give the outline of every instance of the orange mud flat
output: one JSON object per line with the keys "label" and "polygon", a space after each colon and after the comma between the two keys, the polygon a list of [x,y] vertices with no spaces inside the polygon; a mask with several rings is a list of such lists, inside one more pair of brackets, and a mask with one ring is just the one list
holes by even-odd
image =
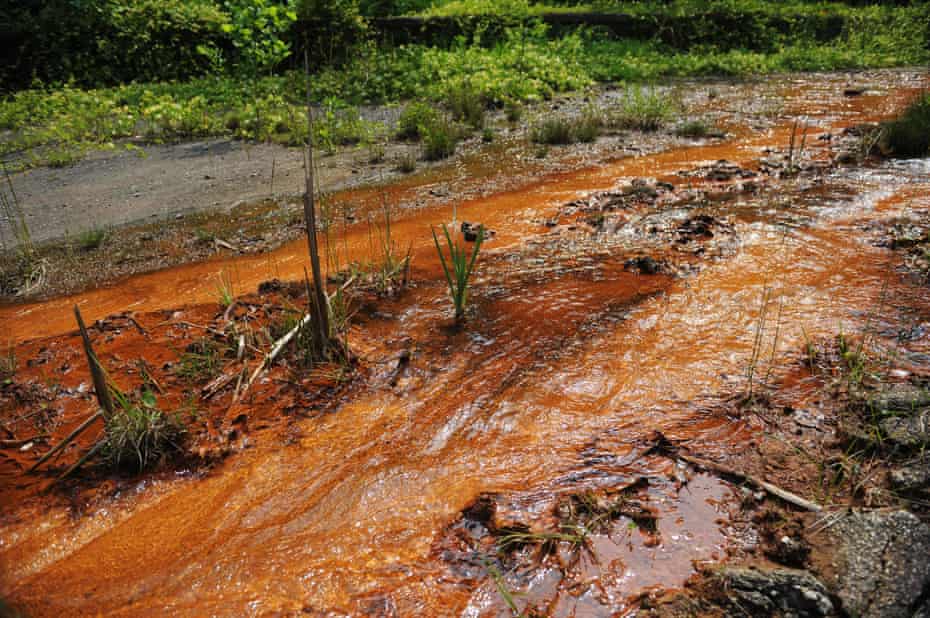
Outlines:
{"label": "orange mud flat", "polygon": [[[650,593],[683,587],[700,565],[724,563],[740,543],[733,521],[742,496],[728,481],[687,468],[651,447],[656,434],[722,462],[753,446],[764,426],[752,415],[738,416],[720,402],[745,388],[747,362],[762,357],[772,382],[794,369],[802,342],[864,327],[884,297],[919,306],[927,291],[907,279],[889,277],[890,251],[863,240],[862,225],[926,207],[926,170],[920,166],[820,171],[795,179],[766,179],[773,191],[733,190],[733,199],[710,201],[707,179],[686,181],[703,199],[624,201],[610,211],[566,205],[640,176],[683,183],[677,174],[724,158],[754,170],[765,146],[784,150],[791,133],[785,125],[769,134],[627,160],[573,174],[545,178],[529,187],[459,205],[458,219],[481,222],[497,233],[483,250],[468,322],[454,329],[428,227],[449,217],[429,208],[398,219],[394,229],[399,246],[412,246],[414,285],[394,298],[369,298],[357,314],[347,338],[360,359],[356,380],[325,382],[333,374],[296,375],[291,366],[275,367],[243,402],[233,405],[229,387],[202,405],[200,445],[226,454],[143,477],[87,476],[36,500],[34,486],[16,475],[36,454],[6,455],[3,463],[4,503],[0,545],[0,595],[30,615],[292,615],[505,616],[511,592],[521,609],[563,617],[625,615]],[[119,285],[40,305],[2,308],[22,358],[34,361],[19,380],[40,385],[57,436],[94,410],[86,373],[67,312],[77,302],[94,319],[118,310],[136,310],[147,336],[124,322],[102,321],[93,338],[123,389],[139,386],[138,359],[143,357],[175,408],[200,389],[180,381],[171,366],[202,330],[180,324],[222,324],[209,281],[224,265],[213,262],[136,277]],[[820,120],[817,130],[830,131],[895,110],[925,76],[854,105],[842,97],[843,81],[813,80],[788,93],[789,103]],[[301,243],[272,255],[236,261],[240,287],[253,288],[271,272],[287,280],[302,271]],[[254,295],[233,319],[265,325],[281,313],[284,299]],[[507,534],[565,535],[570,521],[590,527],[583,544],[559,536],[544,554],[532,542],[506,546]],[[778,329],[757,337],[765,297],[778,297]],[[366,255],[366,230],[356,229],[341,241],[348,257]],[[625,504],[605,520],[590,517],[590,499],[618,502]],[[36,404],[24,395],[14,408],[19,415]],[[81,498],[89,483],[113,489]],[[46,338],[31,340],[31,321]],[[630,267],[656,262],[663,270]]]}

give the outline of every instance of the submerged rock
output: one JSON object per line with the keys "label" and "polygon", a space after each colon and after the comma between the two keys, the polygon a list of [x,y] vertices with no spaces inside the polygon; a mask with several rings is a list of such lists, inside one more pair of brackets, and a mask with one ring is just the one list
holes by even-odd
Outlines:
{"label": "submerged rock", "polygon": [[819,580],[806,571],[787,569],[781,569],[768,571],[738,568],[724,570],[722,574],[728,592],[746,615],[761,616],[779,615],[788,618],[819,617],[831,615],[834,609],[826,588]]}
{"label": "submerged rock", "polygon": [[930,589],[930,528],[910,512],[899,511],[890,513],[871,512],[850,514],[830,529],[829,535],[837,547],[835,580],[827,582],[834,590],[847,614],[861,618],[912,618],[918,602]]}

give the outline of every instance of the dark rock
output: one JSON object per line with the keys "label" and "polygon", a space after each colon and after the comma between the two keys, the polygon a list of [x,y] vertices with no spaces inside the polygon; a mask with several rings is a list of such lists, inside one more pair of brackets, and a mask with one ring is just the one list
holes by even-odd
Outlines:
{"label": "dark rock", "polygon": [[893,413],[912,413],[923,407],[930,405],[930,392],[926,389],[907,384],[894,385],[878,394],[870,400],[870,407],[876,413],[882,415]]}
{"label": "dark rock", "polygon": [[466,242],[476,242],[479,234],[483,232],[483,239],[485,240],[494,234],[492,231],[485,229],[483,225],[479,223],[474,224],[467,222],[463,222],[461,225],[461,231]]}
{"label": "dark rock", "polygon": [[918,447],[930,445],[930,407],[910,416],[897,416],[882,420],[880,426],[887,440],[899,445],[907,447]]}
{"label": "dark rock", "polygon": [[899,491],[909,493],[930,489],[930,458],[926,458],[913,464],[892,470],[889,474],[889,480],[893,488]]}
{"label": "dark rock", "polygon": [[861,618],[911,618],[915,606],[930,586],[930,528],[908,511],[885,513],[884,512],[851,513],[829,529],[829,536],[837,548],[835,580],[826,582],[835,592],[847,614]]}
{"label": "dark rock", "polygon": [[625,270],[636,272],[640,274],[651,275],[661,273],[663,264],[648,256],[640,256],[626,261],[624,265]]}
{"label": "dark rock", "polygon": [[743,609],[743,615],[776,615],[799,618],[827,616],[833,614],[833,605],[823,584],[807,571],[783,569],[769,571],[736,568],[724,570],[722,574],[728,592]]}
{"label": "dark rock", "polygon": [[867,88],[863,86],[849,86],[844,89],[843,94],[847,97],[854,97],[859,96],[863,94],[867,91]]}

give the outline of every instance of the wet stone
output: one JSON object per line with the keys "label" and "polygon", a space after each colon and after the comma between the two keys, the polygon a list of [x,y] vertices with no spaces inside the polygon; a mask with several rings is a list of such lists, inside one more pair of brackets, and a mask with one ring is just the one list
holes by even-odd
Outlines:
{"label": "wet stone", "polygon": [[623,269],[645,275],[653,275],[662,272],[663,264],[649,256],[640,256],[626,261]]}
{"label": "wet stone", "polygon": [[827,582],[840,600],[847,615],[863,618],[911,618],[915,606],[930,589],[930,528],[911,513],[904,511],[886,513],[874,512],[852,513],[829,529],[829,535],[837,550],[835,579]]}
{"label": "wet stone", "polygon": [[898,445],[906,447],[919,447],[930,445],[930,408],[926,408],[911,416],[900,416],[884,419],[881,423],[881,429],[888,440]]}
{"label": "wet stone", "polygon": [[735,568],[724,570],[722,574],[728,593],[743,610],[743,615],[779,615],[788,618],[799,618],[827,616],[833,614],[833,605],[823,584],[811,574],[805,571],[785,569],[766,571],[749,569]]}

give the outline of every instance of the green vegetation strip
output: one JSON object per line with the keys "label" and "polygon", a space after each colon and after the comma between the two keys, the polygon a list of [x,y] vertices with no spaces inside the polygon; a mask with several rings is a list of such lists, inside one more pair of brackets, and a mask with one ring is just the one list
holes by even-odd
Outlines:
{"label": "green vegetation strip", "polygon": [[[718,25],[695,20],[689,38],[703,39],[706,43],[679,48],[657,40],[619,39],[594,30],[581,30],[557,37],[542,23],[504,29],[492,42],[460,36],[444,47],[419,44],[385,46],[368,39],[356,44],[348,61],[319,67],[313,79],[313,95],[322,106],[314,140],[327,151],[344,144],[382,142],[394,129],[363,121],[356,106],[363,103],[393,103],[413,99],[444,103],[460,99],[457,93],[468,92],[485,106],[508,106],[585,88],[597,82],[648,82],[665,76],[754,75],[803,70],[828,70],[918,65],[930,59],[927,43],[927,6],[849,8],[830,4],[830,10],[842,12],[846,24],[837,38],[824,42],[804,30],[792,35],[761,29],[766,42],[755,41],[752,49],[715,44]],[[255,78],[257,59],[247,71],[253,78],[226,71],[188,81],[121,85],[112,88],[86,89],[67,84],[18,91],[0,102],[0,157],[13,169],[41,165],[68,165],[90,149],[122,147],[196,137],[221,136],[296,145],[307,139],[302,110],[303,76],[298,72]],[[767,14],[779,12],[771,3],[740,3],[731,11],[751,6]],[[691,5],[679,2],[664,7],[666,13],[682,12]],[[263,50],[253,50],[247,57],[264,59]],[[804,11],[824,10],[823,5],[813,4]],[[287,48],[270,54],[286,58]],[[447,2],[446,11],[458,10]]]}

